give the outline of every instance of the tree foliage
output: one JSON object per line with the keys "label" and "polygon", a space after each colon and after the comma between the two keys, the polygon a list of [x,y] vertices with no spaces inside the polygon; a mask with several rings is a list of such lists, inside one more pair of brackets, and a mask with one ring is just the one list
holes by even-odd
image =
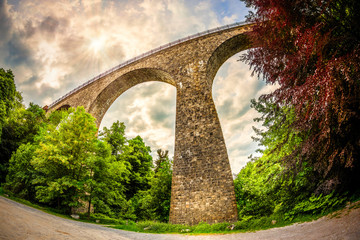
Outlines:
{"label": "tree foliage", "polygon": [[22,95],[16,91],[12,72],[0,69],[0,85],[1,89],[0,110],[0,129],[4,134],[0,135],[0,159],[1,182],[6,181],[3,186],[6,191],[19,197],[47,205],[68,213],[86,204],[88,217],[90,217],[92,210],[96,216],[120,219],[156,219],[165,221],[168,217],[171,181],[171,164],[166,150],[157,164],[157,170],[155,175],[150,149],[140,136],[130,139],[125,138],[125,124],[117,121],[109,128],[105,127],[98,138],[95,119],[81,107],[58,111],[45,115],[45,111],[37,105],[32,103],[26,109],[22,103]]}
{"label": "tree foliage", "polygon": [[14,80],[14,76],[11,70],[6,71],[0,67],[0,183],[5,182],[5,177],[7,174],[9,162],[11,156],[21,144],[25,144],[29,142],[33,142],[35,136],[45,118],[44,112],[37,104],[30,103],[29,107],[25,109],[22,103],[22,97],[20,93],[16,91]]}
{"label": "tree foliage", "polygon": [[34,142],[34,138],[37,134],[41,127],[44,123],[45,119],[45,113],[43,109],[39,106],[35,104],[30,103],[29,107],[25,109],[23,106],[12,109],[3,126],[3,136],[1,137],[0,150],[1,148],[0,158],[2,159],[3,163],[7,163],[11,157],[12,153],[22,144]]}
{"label": "tree foliage", "polygon": [[72,207],[76,207],[80,206],[79,199],[83,199],[86,192],[85,182],[87,177],[90,175],[89,162],[97,153],[96,148],[97,139],[96,134],[97,130],[95,120],[90,114],[86,113],[83,107],[79,107],[76,109],[70,109],[68,114],[57,126],[50,124],[42,129],[39,142],[39,146],[36,150],[32,160],[32,164],[39,173],[33,181],[38,185],[36,188],[36,197],[42,202],[46,202],[60,205],[60,203],[70,212]]}
{"label": "tree foliage", "polygon": [[125,127],[124,123],[117,121],[112,124],[110,128],[104,127],[102,132],[100,132],[100,136],[102,136],[102,139],[111,145],[112,152],[112,156],[113,155],[117,157],[123,152],[123,148],[126,142],[125,131]]}
{"label": "tree foliage", "polygon": [[[0,144],[1,144],[3,133],[2,135],[4,125],[12,107],[15,99],[16,89],[14,81],[14,75],[13,75],[11,70],[6,71],[2,68],[0,68]],[[6,160],[4,156],[0,156],[0,182],[4,182],[7,170],[8,160],[9,162],[10,157],[6,158]],[[1,153],[6,149],[1,149],[0,153]]]}
{"label": "tree foliage", "polygon": [[155,167],[154,172],[157,173],[162,166],[162,163],[167,161],[169,160],[168,153],[169,153],[168,150],[164,151],[163,151],[160,149],[157,150],[158,157],[155,161],[155,163],[154,161]]}
{"label": "tree foliage", "polygon": [[122,183],[127,179],[129,172],[125,163],[116,159],[111,153],[111,147],[106,141],[97,141],[95,152],[97,153],[90,158],[89,159],[87,165],[90,172],[86,177],[84,186],[87,194],[85,194],[84,200],[88,202],[88,216],[90,216],[90,208],[93,203],[94,212],[103,214],[113,218],[121,218],[123,217],[132,218],[131,213],[128,212],[128,206],[129,204],[126,200],[124,194],[125,189]]}
{"label": "tree foliage", "polygon": [[168,151],[163,151],[160,149],[157,150],[158,157],[155,162],[156,164],[154,175],[150,181],[150,189],[146,191],[141,191],[142,197],[139,202],[139,207],[142,211],[141,210],[141,215],[142,219],[149,219],[158,220],[164,222],[168,222],[169,218],[170,206],[171,191],[172,177],[172,162],[168,156]]}
{"label": "tree foliage", "polygon": [[248,52],[242,59],[250,63],[255,73],[265,78],[268,83],[278,83],[281,87],[272,93],[261,98],[274,99],[277,105],[288,104],[293,105],[296,119],[291,127],[297,131],[308,132],[307,136],[292,153],[292,156],[287,158],[288,167],[302,166],[302,162],[308,162],[322,178],[317,187],[316,193],[329,193],[334,189],[341,190],[358,187],[354,183],[359,180],[359,168],[360,116],[360,24],[358,20],[360,12],[360,2],[356,0],[291,1],[281,0],[242,0],[257,11],[248,16],[249,20],[255,23],[253,30],[249,35],[255,47]]}
{"label": "tree foliage", "polygon": [[35,197],[35,187],[33,181],[36,176],[36,172],[34,168],[31,164],[31,160],[33,157],[36,146],[30,143],[22,144],[12,156],[9,162],[8,176],[7,174],[6,179],[5,189],[11,192],[19,197],[23,198],[27,200],[33,200]]}
{"label": "tree foliage", "polygon": [[4,118],[9,115],[10,110],[13,108],[15,99],[16,91],[16,89],[14,81],[14,76],[11,70],[6,71],[2,68],[0,68],[0,130],[3,123],[5,119]]}
{"label": "tree foliage", "polygon": [[130,199],[135,196],[136,193],[142,190],[146,190],[150,187],[149,183],[153,173],[151,170],[153,166],[152,160],[150,147],[146,146],[143,140],[140,136],[135,137],[135,138],[128,140],[126,145],[124,145],[124,149],[122,154],[121,159],[129,163],[129,170],[130,172],[129,177],[129,181],[123,183],[126,189],[125,194],[127,199]]}
{"label": "tree foliage", "polygon": [[[254,120],[262,122],[262,130],[254,129],[258,136],[253,138],[259,142],[262,147],[259,151],[263,154],[259,158],[254,158],[242,169],[234,181],[239,215],[240,219],[268,217],[271,216],[276,219],[286,219],[290,220],[302,214],[318,214],[340,205],[344,202],[344,197],[336,195],[333,191],[329,196],[316,195],[312,194],[317,187],[317,182],[323,178],[316,173],[310,161],[303,160],[298,162],[299,154],[295,155],[294,153],[310,133],[306,131],[297,131],[291,127],[296,120],[294,108],[287,105],[280,106],[276,104],[270,99],[263,98],[258,101],[252,100],[252,107],[262,114],[262,116]],[[291,168],[288,167],[289,158],[296,164]]]}

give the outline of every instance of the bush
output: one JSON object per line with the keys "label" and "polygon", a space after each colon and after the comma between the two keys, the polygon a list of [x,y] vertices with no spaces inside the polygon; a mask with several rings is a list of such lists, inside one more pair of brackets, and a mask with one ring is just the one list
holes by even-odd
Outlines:
{"label": "bush", "polygon": [[136,225],[139,231],[151,232],[158,233],[163,233],[167,232],[168,234],[169,232],[176,233],[174,232],[178,233],[182,232],[182,230],[186,229],[190,229],[190,227],[182,225],[176,224],[172,224],[160,222],[152,221],[144,221],[136,223]]}
{"label": "bush", "polygon": [[306,199],[296,204],[292,210],[284,214],[286,220],[291,220],[295,217],[300,216],[298,215],[303,215],[310,214],[308,215],[324,214],[331,211],[336,209],[344,205],[346,201],[346,196],[336,195],[335,196],[333,191],[332,193],[324,196],[321,194],[318,196],[313,195],[308,199]]}
{"label": "bush", "polygon": [[204,222],[200,222],[199,224],[195,226],[194,232],[201,233],[205,233],[209,232],[211,227],[208,223]]}
{"label": "bush", "polygon": [[232,224],[225,222],[221,223],[218,223],[210,225],[210,228],[211,232],[229,231],[231,229],[227,228]]}
{"label": "bush", "polygon": [[260,217],[262,218],[252,219],[248,224],[248,228],[253,230],[260,229],[268,228],[272,226],[272,222],[271,224],[272,218],[270,217]]}
{"label": "bush", "polygon": [[[94,221],[98,220],[101,222],[99,223],[108,224],[124,224],[128,223],[125,221],[127,220],[119,219],[112,218],[100,213],[95,213],[90,215],[90,220],[96,222]],[[87,214],[83,214],[82,216],[81,214],[81,219],[87,219]]]}

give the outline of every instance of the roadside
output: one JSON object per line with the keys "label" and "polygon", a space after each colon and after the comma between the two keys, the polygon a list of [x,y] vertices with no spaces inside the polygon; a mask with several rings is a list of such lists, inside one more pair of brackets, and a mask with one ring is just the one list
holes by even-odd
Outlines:
{"label": "roadside", "polygon": [[315,221],[297,224],[280,228],[274,228],[255,232],[227,234],[197,235],[161,234],[155,234],[139,233],[107,228],[103,226],[89,223],[85,223],[57,217],[0,196],[0,239],[12,240],[23,239],[98,239],[102,240],[109,239],[119,239],[124,240],[128,239],[151,240],[173,240],[177,239],[202,240],[218,240],[222,239],[226,240],[245,239],[249,240],[262,239],[289,239],[293,240],[300,239],[343,239],[356,240],[360,239],[360,208],[346,208],[331,215],[319,219]]}

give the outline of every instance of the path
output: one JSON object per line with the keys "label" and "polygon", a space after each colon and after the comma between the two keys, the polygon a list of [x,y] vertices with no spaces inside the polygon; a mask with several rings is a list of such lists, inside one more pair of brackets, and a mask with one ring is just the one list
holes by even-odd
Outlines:
{"label": "path", "polygon": [[249,233],[202,235],[155,234],[138,233],[107,228],[100,225],[79,222],[54,216],[33,208],[26,206],[3,197],[0,197],[0,239],[9,240],[18,240],[22,239],[33,240],[46,240],[50,239],[59,240],[67,239],[118,240],[127,240],[131,239],[138,240],[180,240],[184,239],[193,240],[261,240],[289,239],[294,240],[301,239],[312,240],[329,239],[338,240],[342,239],[351,240],[360,240],[360,209],[345,210],[341,211],[341,218],[332,218],[324,217],[315,221],[277,228]]}

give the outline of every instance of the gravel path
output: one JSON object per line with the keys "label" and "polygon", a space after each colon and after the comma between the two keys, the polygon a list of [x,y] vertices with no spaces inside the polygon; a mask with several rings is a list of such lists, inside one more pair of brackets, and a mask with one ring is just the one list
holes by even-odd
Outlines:
{"label": "gravel path", "polygon": [[293,225],[285,227],[247,233],[200,235],[158,234],[152,234],[138,233],[107,228],[100,225],[79,222],[54,216],[41,211],[18,203],[0,196],[0,239],[13,240],[23,239],[32,240],[55,239],[53,240],[71,239],[128,240],[128,239],[141,240],[180,240],[184,239],[193,240],[250,240],[265,239],[269,240],[276,239],[292,240],[303,239],[310,240],[329,239],[340,240],[338,239],[356,240],[360,240],[360,208],[349,210],[345,209],[340,212],[339,217],[324,217],[315,221]]}

